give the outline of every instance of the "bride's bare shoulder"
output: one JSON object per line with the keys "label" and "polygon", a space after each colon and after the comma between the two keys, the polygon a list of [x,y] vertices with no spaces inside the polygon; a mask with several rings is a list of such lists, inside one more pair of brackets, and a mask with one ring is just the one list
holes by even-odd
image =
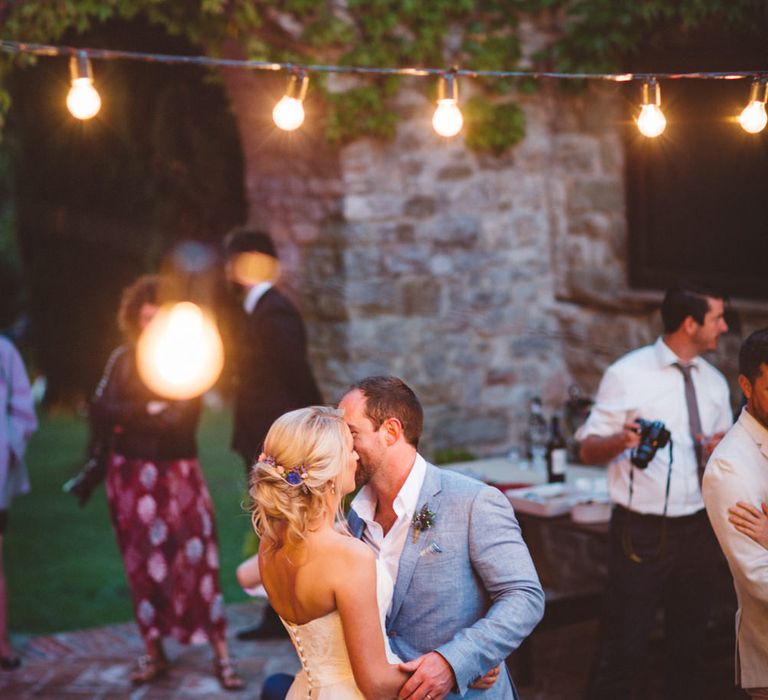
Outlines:
{"label": "bride's bare shoulder", "polygon": [[342,533],[335,533],[332,543],[336,555],[345,561],[351,563],[362,563],[375,561],[375,554],[368,545],[358,539]]}

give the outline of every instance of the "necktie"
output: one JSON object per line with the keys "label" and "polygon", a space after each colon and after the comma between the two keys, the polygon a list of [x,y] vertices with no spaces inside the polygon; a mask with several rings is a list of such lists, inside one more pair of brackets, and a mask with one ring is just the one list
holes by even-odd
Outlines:
{"label": "necktie", "polygon": [[699,478],[700,482],[703,475],[704,467],[702,450],[702,446],[700,442],[700,436],[703,434],[695,389],[692,378],[692,365],[684,365],[680,363],[675,363],[675,366],[683,373],[686,400],[689,422],[689,428],[693,441],[697,462]]}

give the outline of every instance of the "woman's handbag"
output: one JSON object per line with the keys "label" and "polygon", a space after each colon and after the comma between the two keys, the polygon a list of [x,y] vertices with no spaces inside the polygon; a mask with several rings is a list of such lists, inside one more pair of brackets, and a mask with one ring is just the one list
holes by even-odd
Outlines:
{"label": "woman's handbag", "polygon": [[[89,411],[89,420],[91,435],[89,452],[90,456],[79,473],[67,481],[62,488],[65,493],[70,493],[76,496],[80,507],[84,506],[90,498],[96,487],[105,479],[113,446],[114,427],[100,425]],[[121,347],[112,353],[108,361],[93,398],[98,399],[105,391],[110,380],[113,368],[118,358],[126,351]]]}
{"label": "woman's handbag", "polygon": [[91,456],[78,474],[66,482],[62,487],[64,492],[72,494],[77,497],[79,506],[83,507],[87,502],[96,488],[106,477],[111,449],[104,445],[93,448]]}

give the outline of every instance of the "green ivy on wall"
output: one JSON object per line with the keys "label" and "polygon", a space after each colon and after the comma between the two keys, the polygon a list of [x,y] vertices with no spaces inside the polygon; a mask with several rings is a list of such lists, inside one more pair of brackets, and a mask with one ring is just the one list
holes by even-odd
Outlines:
{"label": "green ivy on wall", "polygon": [[[707,25],[717,25],[721,31],[756,32],[768,22],[768,4],[762,0],[520,0],[317,0],[203,0],[182,3],[171,0],[29,0],[14,2],[0,0],[0,37],[19,41],[54,42],[68,32],[83,33],[102,21],[142,17],[173,35],[182,35],[211,54],[219,53],[227,40],[236,40],[251,59],[336,63],[346,65],[389,67],[458,65],[467,69],[512,70],[519,67],[522,55],[518,24],[525,15],[537,17],[552,27],[554,40],[532,59],[539,67],[572,72],[605,72],[622,70],[621,62],[650,44],[662,29],[689,32]],[[386,139],[393,135],[397,118],[392,102],[397,79],[377,80],[334,94],[320,88],[327,107],[326,135],[332,143],[344,143],[365,135]],[[524,119],[514,95],[530,90],[532,81],[483,81],[484,94],[472,97],[465,111],[467,145],[475,150],[499,153],[518,143],[524,134]],[[7,96],[0,91],[0,115],[7,107]],[[12,63],[7,57],[0,67],[0,76]]]}

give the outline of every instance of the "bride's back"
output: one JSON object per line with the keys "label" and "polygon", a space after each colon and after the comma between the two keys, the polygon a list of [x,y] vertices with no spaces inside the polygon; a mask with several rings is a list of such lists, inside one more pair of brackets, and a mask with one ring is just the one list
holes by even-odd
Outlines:
{"label": "bride's back", "polygon": [[281,547],[273,549],[268,542],[260,554],[259,563],[263,584],[269,596],[270,603],[280,617],[299,626],[337,610],[336,595],[340,576],[351,567],[371,565],[372,554],[363,543],[337,531],[325,523],[320,529],[307,533],[304,540],[298,545],[286,543]]}

